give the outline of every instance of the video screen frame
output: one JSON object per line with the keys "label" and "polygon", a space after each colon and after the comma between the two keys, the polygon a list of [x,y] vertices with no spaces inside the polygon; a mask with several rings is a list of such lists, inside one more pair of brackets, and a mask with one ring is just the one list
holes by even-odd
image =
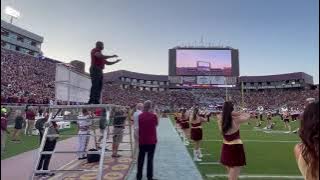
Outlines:
{"label": "video screen frame", "polygon": [[[198,76],[209,75],[207,74],[201,74],[185,75],[177,74],[176,70],[177,66],[177,51],[182,50],[230,50],[231,52],[231,72],[228,76],[234,76],[238,77],[240,73],[239,70],[239,51],[238,49],[226,48],[172,48],[174,49],[169,49],[169,72],[169,76]],[[211,76],[220,76],[216,74]],[[227,76],[225,75],[221,74],[221,76]]]}

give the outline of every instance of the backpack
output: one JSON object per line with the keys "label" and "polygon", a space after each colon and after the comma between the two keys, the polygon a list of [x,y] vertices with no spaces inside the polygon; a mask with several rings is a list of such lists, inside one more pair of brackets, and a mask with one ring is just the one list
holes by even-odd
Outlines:
{"label": "backpack", "polygon": [[[99,162],[100,158],[100,154],[87,154],[87,161],[88,163]],[[93,152],[91,151],[98,151],[95,149],[90,149],[89,151]]]}

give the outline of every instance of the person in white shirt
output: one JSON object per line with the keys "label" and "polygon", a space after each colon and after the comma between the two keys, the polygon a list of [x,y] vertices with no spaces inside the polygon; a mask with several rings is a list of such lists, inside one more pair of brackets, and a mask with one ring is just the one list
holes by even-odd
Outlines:
{"label": "person in white shirt", "polygon": [[138,149],[139,145],[139,138],[138,140],[139,134],[139,116],[142,112],[143,108],[143,104],[142,103],[138,103],[136,106],[136,110],[133,115],[134,127],[134,138],[135,142],[134,151],[134,158],[138,157],[137,156]]}
{"label": "person in white shirt", "polygon": [[78,133],[79,137],[78,154],[78,160],[87,159],[85,150],[86,151],[90,136],[84,136],[90,134],[90,126],[92,125],[92,121],[89,119],[91,118],[87,109],[83,109],[82,112],[83,115],[78,117],[78,119],[82,119],[78,121]]}

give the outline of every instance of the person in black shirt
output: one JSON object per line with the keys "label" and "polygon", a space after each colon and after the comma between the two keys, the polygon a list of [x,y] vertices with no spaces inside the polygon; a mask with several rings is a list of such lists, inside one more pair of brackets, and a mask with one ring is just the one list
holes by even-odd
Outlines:
{"label": "person in black shirt", "polygon": [[[57,124],[54,122],[50,122],[52,123],[47,122],[48,118],[48,114],[46,114],[45,117],[38,120],[37,119],[36,127],[39,131],[40,135],[40,145],[44,134],[45,127],[49,127],[48,131],[48,135],[55,135],[59,134]],[[37,170],[41,170],[40,169],[44,170],[48,170],[49,165],[51,158],[52,155],[50,154],[42,154],[38,165]],[[43,150],[44,151],[48,152],[49,151],[54,151],[57,141],[58,137],[47,137]],[[36,176],[52,176],[55,174],[53,173],[37,173]]]}
{"label": "person in black shirt", "polygon": [[114,134],[113,138],[112,157],[119,157],[121,156],[117,154],[119,145],[122,141],[123,136],[123,132],[125,123],[125,121],[127,118],[124,111],[125,110],[119,109],[115,111],[113,119],[113,127],[114,125],[113,134]]}
{"label": "person in black shirt", "polygon": [[15,123],[14,130],[12,138],[13,143],[14,142],[20,142],[19,136],[20,134],[20,132],[23,126],[24,119],[23,119],[21,110],[16,110],[16,114]]}

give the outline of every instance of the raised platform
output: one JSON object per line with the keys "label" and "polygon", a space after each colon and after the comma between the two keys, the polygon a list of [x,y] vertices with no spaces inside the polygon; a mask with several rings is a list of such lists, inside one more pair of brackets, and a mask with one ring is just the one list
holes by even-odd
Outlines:
{"label": "raised platform", "polygon": [[[161,118],[158,130],[158,142],[155,154],[154,165],[154,178],[162,180],[202,180],[201,176],[186,148],[181,141],[169,118]],[[27,180],[32,170],[33,163],[36,152],[36,149],[5,160],[1,160],[1,179],[20,180]],[[106,156],[104,160],[105,164],[103,175],[103,179],[108,180],[122,180],[126,179],[131,180],[135,180],[136,172],[136,164],[132,164],[132,160],[129,156],[129,152],[119,152],[123,157],[116,159],[111,157],[111,152],[107,151]],[[51,161],[49,169],[56,169],[60,168],[64,165],[63,169],[96,169],[98,164],[89,164],[84,160],[79,161],[75,154],[69,154],[57,155],[55,154]],[[49,180],[71,179],[75,180],[82,179],[89,179],[96,180],[96,172],[68,172],[66,173],[58,173]],[[77,148],[78,139],[74,137],[69,139],[62,141],[57,144],[57,150],[73,150]],[[125,149],[129,148],[124,143],[120,149]],[[89,147],[93,147],[93,142],[91,139]],[[123,141],[128,141],[128,136],[125,136]],[[108,149],[111,149],[111,144],[108,144]],[[133,166],[129,172],[131,164]]]}

